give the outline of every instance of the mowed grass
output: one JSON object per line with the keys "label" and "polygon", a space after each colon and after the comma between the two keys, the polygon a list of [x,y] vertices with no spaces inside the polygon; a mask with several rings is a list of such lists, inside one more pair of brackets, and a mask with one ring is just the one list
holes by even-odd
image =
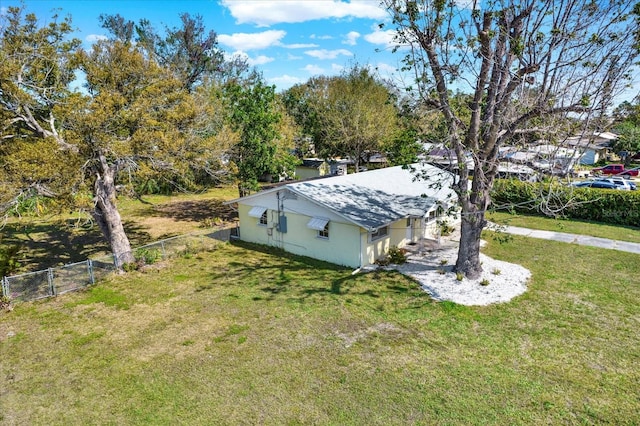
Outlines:
{"label": "mowed grass", "polygon": [[[20,246],[17,258],[19,266],[11,275],[40,270],[75,262],[80,262],[92,257],[110,254],[109,247],[88,212],[83,211],[53,212],[39,216],[27,216],[19,218],[11,218],[0,230],[0,240],[3,245]],[[166,238],[189,233],[231,223],[235,215],[231,207],[223,205],[224,201],[237,197],[237,189],[229,186],[216,188],[197,194],[151,195],[136,199],[125,197],[118,197],[118,207],[128,236],[133,248]]]}
{"label": "mowed grass", "polygon": [[507,225],[535,229],[544,230],[605,238],[622,241],[640,243],[640,227],[620,226],[612,225],[596,222],[572,220],[564,219],[560,218],[556,219],[537,215],[528,215],[516,213],[500,212],[494,211],[487,214],[487,219],[500,225]]}
{"label": "mowed grass", "polygon": [[251,245],[221,243],[215,250],[175,259],[143,271],[117,276],[88,290],[40,302],[19,304],[12,312],[0,314],[0,340],[2,371],[0,375],[0,424],[378,424],[640,424],[640,340],[638,329],[640,318],[640,255],[517,237],[501,245],[490,238],[484,251],[492,257],[522,264],[534,273],[527,292],[509,303],[475,307],[433,302],[414,282],[392,271],[355,275],[344,268]]}

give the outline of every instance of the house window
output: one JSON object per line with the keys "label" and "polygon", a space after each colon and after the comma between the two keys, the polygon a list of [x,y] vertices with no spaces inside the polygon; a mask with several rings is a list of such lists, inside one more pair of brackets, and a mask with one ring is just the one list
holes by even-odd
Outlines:
{"label": "house window", "polygon": [[268,223],[267,215],[267,211],[265,210],[260,217],[259,220],[258,224],[261,225],[266,226]]}
{"label": "house window", "polygon": [[318,238],[327,239],[329,238],[329,223],[327,223],[322,230],[317,230],[317,236]]}
{"label": "house window", "polygon": [[412,223],[410,222],[412,221],[411,218],[407,218],[406,221],[406,227],[409,228],[410,228]]}
{"label": "house window", "polygon": [[370,233],[370,240],[373,241],[380,239],[388,235],[388,226],[384,226],[384,227],[379,228],[375,231]]}
{"label": "house window", "polygon": [[330,222],[328,218],[318,217],[312,217],[307,224],[308,228],[316,231],[316,235],[318,238],[327,239],[329,238],[329,222]]}
{"label": "house window", "polygon": [[429,211],[428,216],[428,221],[432,221],[444,215],[444,209],[440,206],[439,206],[434,210]]}

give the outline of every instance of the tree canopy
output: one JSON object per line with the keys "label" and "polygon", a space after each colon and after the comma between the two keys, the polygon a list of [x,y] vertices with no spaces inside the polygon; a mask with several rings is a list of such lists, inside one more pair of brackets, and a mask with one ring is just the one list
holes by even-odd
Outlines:
{"label": "tree canopy", "polygon": [[398,119],[398,110],[395,104],[395,100],[387,87],[373,75],[368,68],[356,65],[337,77],[316,77],[304,84],[295,86],[284,94],[286,106],[299,125],[304,129],[307,135],[313,138],[316,151],[325,158],[340,157],[347,157],[355,161],[356,171],[361,163],[367,160],[370,154],[380,152],[393,145],[393,141],[400,131]]}
{"label": "tree canopy", "polygon": [[[405,71],[413,73],[414,77],[410,90],[422,105],[428,106],[442,115],[446,130],[445,141],[456,153],[458,177],[454,186],[462,212],[461,237],[456,270],[471,278],[478,277],[482,269],[479,258],[480,236],[486,223],[485,214],[491,202],[490,192],[497,174],[499,147],[520,132],[526,131],[533,119],[552,116],[579,117],[581,125],[588,126],[604,115],[615,97],[625,88],[638,53],[638,7],[626,1],[594,2],[589,0],[573,1],[538,0],[487,2],[465,2],[432,0],[384,0],[392,18],[392,29],[396,32],[397,52],[404,55]],[[458,92],[469,94],[468,115],[463,115],[454,106],[453,94]],[[466,158],[470,153],[474,167],[467,167]]]}
{"label": "tree canopy", "polygon": [[[27,190],[62,199],[88,189],[93,195],[92,215],[110,244],[118,266],[133,261],[133,254],[117,208],[117,185],[124,183],[122,172],[135,179],[153,176],[184,183],[198,171],[214,175],[223,164],[223,157],[237,138],[228,126],[224,109],[202,84],[208,62],[197,55],[188,56],[190,43],[199,41],[204,29],[183,15],[184,28],[168,34],[181,40],[168,42],[171,59],[158,60],[159,55],[148,50],[149,44],[132,42],[133,25],[118,17],[103,19],[103,23],[112,29],[114,37],[96,42],[89,51],[82,50],[79,40],[67,38],[72,32],[70,18],[40,26],[35,16],[19,8],[10,8],[3,22],[0,43],[0,94],[2,126],[2,163],[3,201],[8,205]],[[78,70],[83,73],[85,84],[83,91],[71,89]]]}

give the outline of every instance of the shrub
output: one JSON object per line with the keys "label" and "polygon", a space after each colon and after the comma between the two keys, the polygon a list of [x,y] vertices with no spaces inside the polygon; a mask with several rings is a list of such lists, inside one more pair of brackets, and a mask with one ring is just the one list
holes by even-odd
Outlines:
{"label": "shrub", "polygon": [[135,257],[137,262],[140,266],[154,264],[162,257],[159,249],[140,248],[135,251]]}
{"label": "shrub", "polygon": [[[529,214],[534,213],[559,216],[573,219],[586,220],[619,225],[637,226],[640,221],[640,191],[622,191],[586,188],[576,188],[550,183],[533,183],[514,180],[497,180],[492,191],[492,198],[494,205],[506,205],[515,211]],[[546,194],[545,203],[541,202],[540,194]],[[551,192],[552,197],[548,196]]]}
{"label": "shrub", "polygon": [[483,279],[480,283],[481,286],[487,286],[491,283],[490,282],[487,278]]}
{"label": "shrub", "polygon": [[397,246],[392,246],[391,248],[390,246],[388,253],[388,257],[390,262],[396,264],[402,264],[406,262],[406,256],[407,250],[402,248],[398,248]]}
{"label": "shrub", "polygon": [[453,226],[449,224],[447,220],[439,220],[438,219],[437,224],[439,231],[439,235],[444,236],[448,236],[452,234],[454,230]]}

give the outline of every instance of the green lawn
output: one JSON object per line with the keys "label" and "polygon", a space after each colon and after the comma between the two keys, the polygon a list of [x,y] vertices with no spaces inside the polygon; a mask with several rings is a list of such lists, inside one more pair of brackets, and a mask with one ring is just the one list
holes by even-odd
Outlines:
{"label": "green lawn", "polygon": [[594,222],[562,219],[556,219],[540,216],[520,214],[513,214],[505,212],[492,212],[487,215],[487,219],[501,225],[507,225],[535,229],[569,233],[596,237],[607,238],[623,241],[640,243],[640,227],[617,226]]}
{"label": "green lawn", "polygon": [[18,304],[12,312],[0,314],[0,424],[108,424],[464,424],[640,424],[640,335],[637,330],[640,317],[639,255],[516,237],[501,245],[489,237],[486,254],[527,266],[533,273],[528,292],[509,303],[483,307],[466,307],[446,302],[435,303],[410,280],[390,271],[351,276],[351,270],[252,246],[221,244],[213,251],[177,258],[147,270],[117,276],[82,293],[72,293],[42,302]]}
{"label": "green lawn", "polygon": [[[88,213],[75,211],[10,219],[0,230],[0,242],[4,245],[18,245],[20,249],[17,258],[20,264],[18,269],[6,275],[35,271],[70,263],[83,261],[90,257],[109,253],[109,247]],[[118,198],[118,206],[126,230],[133,247],[138,247],[164,238],[181,235],[230,222],[235,218],[232,208],[221,203],[237,197],[237,189],[230,187],[221,187],[197,194],[157,195],[144,196],[141,200],[122,197]]]}

